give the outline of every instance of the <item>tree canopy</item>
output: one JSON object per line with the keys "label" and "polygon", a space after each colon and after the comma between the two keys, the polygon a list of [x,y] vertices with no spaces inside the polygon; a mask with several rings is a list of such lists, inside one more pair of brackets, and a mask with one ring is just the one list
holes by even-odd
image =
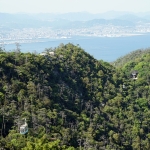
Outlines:
{"label": "tree canopy", "polygon": [[[0,49],[0,129],[1,133],[0,144],[1,148],[9,150],[13,149],[16,150],[82,150],[104,149],[108,150],[113,149],[126,150],[139,149],[150,150],[150,144],[149,119],[150,109],[150,54],[148,50],[141,55],[130,59],[130,61],[124,61],[121,65],[119,64],[114,66],[106,62],[97,60],[83,50],[79,45],[68,44],[62,44],[56,48],[47,48],[44,55],[28,53],[22,53],[21,51],[7,52]],[[29,130],[27,134],[23,135],[19,132],[20,127],[24,122],[25,117],[27,121]],[[138,73],[136,79],[132,77],[131,72],[136,70]]]}

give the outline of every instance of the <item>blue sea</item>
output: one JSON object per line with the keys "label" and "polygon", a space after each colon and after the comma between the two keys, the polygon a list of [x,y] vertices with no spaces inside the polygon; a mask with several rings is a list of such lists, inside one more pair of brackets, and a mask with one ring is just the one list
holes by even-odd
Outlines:
{"label": "blue sea", "polygon": [[[20,47],[22,52],[35,52],[40,53],[44,51],[46,47],[47,48],[52,48],[56,47],[60,45],[60,43],[65,43],[63,44],[71,43],[75,45],[79,44],[80,47],[90,54],[95,58],[99,60],[103,60],[109,62],[115,61],[116,59],[125,55],[135,50],[140,49],[150,48],[150,34],[146,34],[146,35],[133,36],[127,37],[74,37],[67,39],[45,39],[41,42],[24,43],[20,43],[21,47]],[[7,51],[12,50],[16,48],[15,44],[9,44],[4,46]]]}

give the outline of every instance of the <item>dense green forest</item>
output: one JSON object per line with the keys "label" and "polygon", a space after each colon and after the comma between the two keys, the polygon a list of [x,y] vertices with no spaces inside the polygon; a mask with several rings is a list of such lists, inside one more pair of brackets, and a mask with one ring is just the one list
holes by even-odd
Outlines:
{"label": "dense green forest", "polygon": [[127,63],[132,61],[136,61],[136,60],[140,61],[140,60],[143,56],[144,55],[150,53],[150,48],[146,48],[148,49],[141,49],[134,51],[133,51],[125,56],[119,58],[115,61],[110,64],[112,64],[117,67],[122,67],[123,66]]}
{"label": "dense green forest", "polygon": [[[138,50],[110,64],[101,60],[97,60],[83,50],[80,46],[69,43],[65,45],[61,44],[56,48],[52,48],[46,49],[44,55],[29,53],[22,53],[18,48],[10,52],[6,52],[0,48],[0,132],[1,136],[0,141],[0,148],[4,150],[150,150],[150,144],[150,70],[150,49],[144,50]],[[28,125],[28,132],[25,134],[20,134],[20,128],[24,123],[25,117]]]}

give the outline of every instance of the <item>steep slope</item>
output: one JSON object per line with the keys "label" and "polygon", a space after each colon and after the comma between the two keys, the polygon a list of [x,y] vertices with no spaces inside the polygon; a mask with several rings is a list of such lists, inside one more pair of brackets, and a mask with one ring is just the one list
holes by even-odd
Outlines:
{"label": "steep slope", "polygon": [[[1,52],[0,57],[1,70],[0,75],[1,79],[0,84],[1,112],[1,116],[4,120],[1,120],[2,128],[1,130],[4,137],[6,136],[6,142],[8,140],[10,135],[7,136],[8,132],[13,129],[17,135],[18,129],[22,123],[22,119],[26,117],[29,127],[29,136],[37,136],[40,138],[44,133],[49,135],[49,138],[58,139],[62,140],[61,144],[71,145],[78,148],[78,139],[86,140],[87,136],[91,139],[89,144],[94,146],[96,141],[94,141],[99,139],[99,132],[98,125],[108,119],[108,115],[102,112],[102,111],[109,98],[115,97],[116,93],[115,86],[112,78],[114,69],[107,65],[105,66],[85,52],[79,46],[75,46],[71,44],[61,45],[54,50],[55,55],[53,56],[48,53],[53,49],[47,49],[47,55],[42,56],[29,53],[25,54],[18,52]],[[104,122],[101,127],[103,132],[100,134],[104,134]],[[45,132],[40,131],[43,128]],[[92,128],[91,129],[92,125],[96,127]]]}
{"label": "steep slope", "polygon": [[[65,45],[62,44],[56,48],[46,49],[45,55],[37,55],[28,53],[12,52],[0,52],[0,116],[1,130],[0,147],[7,149],[26,150],[30,149],[41,150],[54,149],[58,150],[91,149],[103,149],[108,150],[112,149],[127,150],[139,149],[150,150],[149,118],[150,110],[150,73],[149,69],[150,59],[150,53],[143,53],[140,58],[138,56],[128,62],[123,64],[122,67],[115,68],[108,63],[103,61],[98,61],[91,56],[79,47],[69,43]],[[29,130],[26,135],[21,135],[19,132],[20,125],[23,124],[23,118],[27,119]],[[133,71],[138,73],[136,79],[132,75]]]}
{"label": "steep slope", "polygon": [[[149,121],[150,107],[150,56],[149,49],[146,50],[141,52],[142,51],[133,52],[130,58],[130,61],[126,63],[122,66],[120,70],[122,79],[124,81],[123,85],[122,96],[124,97],[122,102],[121,109],[124,109],[123,117],[124,121],[123,122],[119,120],[120,125],[121,129],[121,136],[124,136],[123,140],[124,144],[130,146],[129,149],[150,149],[150,144],[149,140],[150,140],[149,128],[149,124],[150,120]],[[134,72],[138,73],[136,78],[135,78],[132,73]]]}

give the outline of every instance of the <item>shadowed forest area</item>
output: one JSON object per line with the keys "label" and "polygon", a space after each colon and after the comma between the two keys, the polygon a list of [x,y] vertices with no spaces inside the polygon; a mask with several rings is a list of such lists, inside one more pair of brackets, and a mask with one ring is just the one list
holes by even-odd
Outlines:
{"label": "shadowed forest area", "polygon": [[[97,60],[83,50],[79,45],[68,44],[62,44],[55,48],[48,48],[42,55],[31,53],[23,53],[18,49],[14,51],[7,52],[0,48],[0,136],[0,148],[7,150],[150,150],[150,144],[150,93],[150,49],[140,50],[135,51],[111,63]],[[20,128],[24,123],[25,118],[28,125],[28,132],[25,134],[20,134]]]}

